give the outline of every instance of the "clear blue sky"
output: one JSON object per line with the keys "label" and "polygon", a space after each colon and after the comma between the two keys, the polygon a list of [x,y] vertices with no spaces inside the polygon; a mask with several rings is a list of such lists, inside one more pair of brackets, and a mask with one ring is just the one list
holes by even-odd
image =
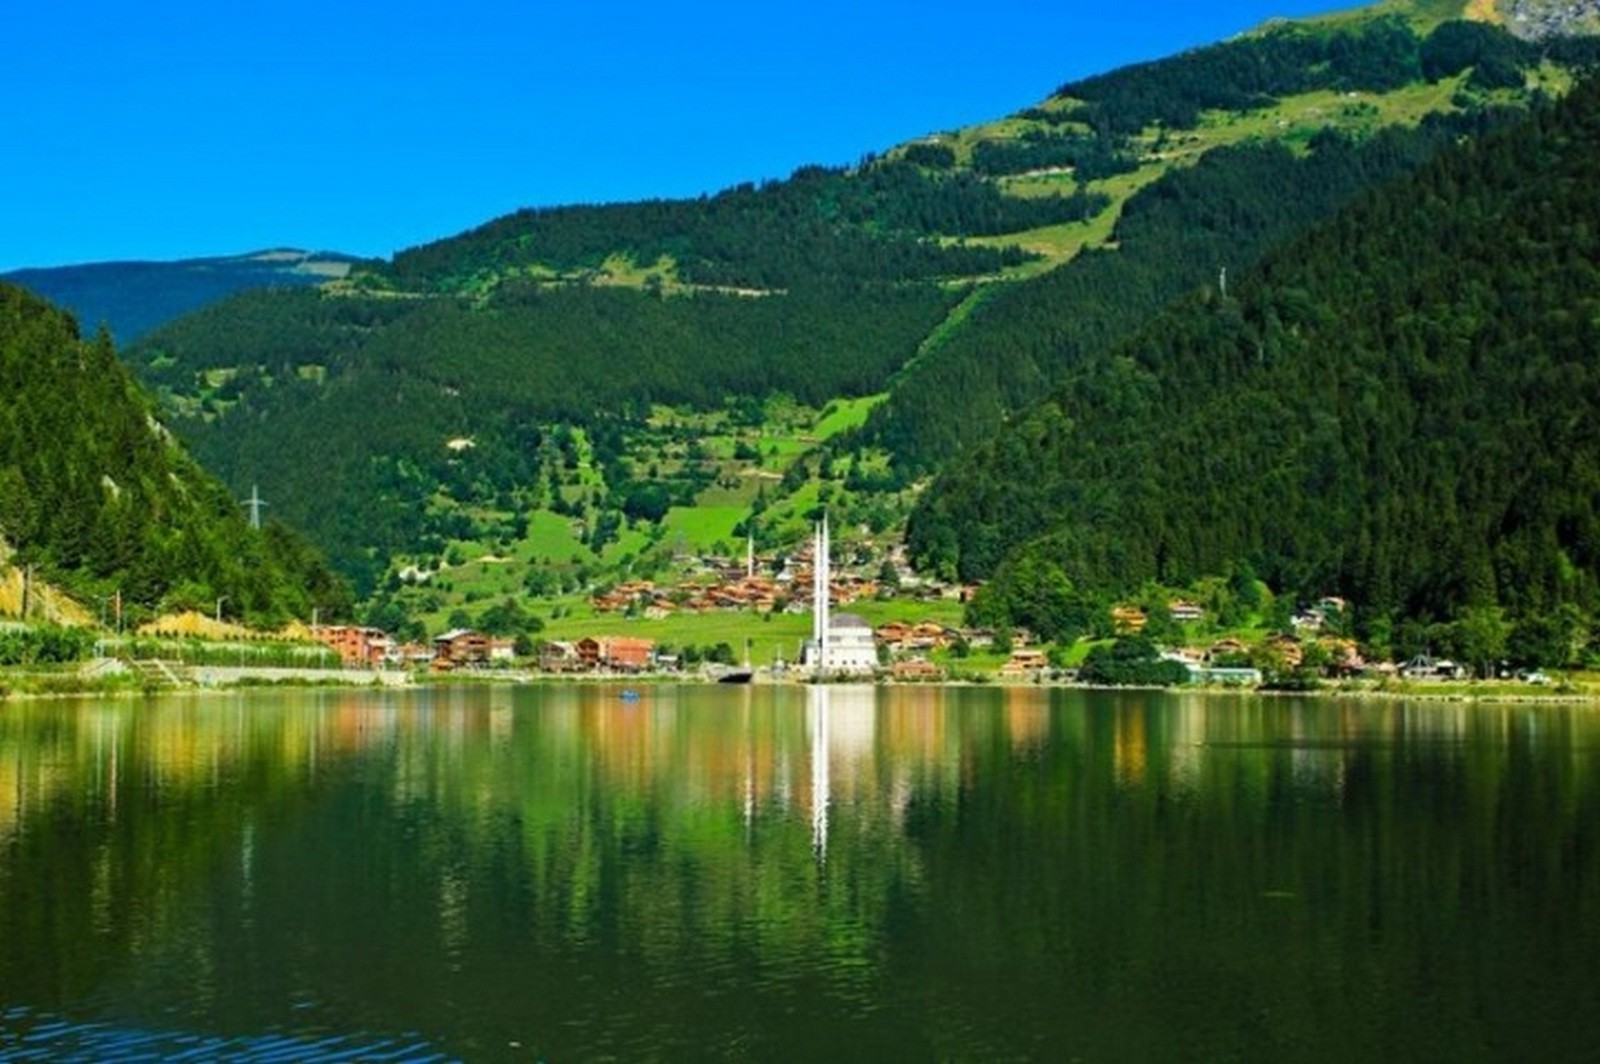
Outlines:
{"label": "clear blue sky", "polygon": [[0,269],[116,259],[167,259],[293,246],[379,256],[460,231],[521,206],[692,195],[788,173],[806,163],[841,164],[927,133],[1001,116],[1037,102],[1064,81],[1224,38],[1276,15],[1302,15],[1350,5],[1326,0],[975,2],[705,3],[277,0],[239,4],[208,0],[13,0],[0,23],[0,92],[8,114],[0,160]]}

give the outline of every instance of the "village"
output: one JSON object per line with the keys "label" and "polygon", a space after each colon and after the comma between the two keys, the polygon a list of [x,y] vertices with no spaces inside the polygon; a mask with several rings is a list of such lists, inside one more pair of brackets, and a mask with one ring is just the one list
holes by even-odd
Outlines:
{"label": "village", "polygon": [[[511,638],[457,626],[425,642],[402,642],[379,628],[356,625],[315,625],[308,635],[335,651],[345,668],[475,674],[493,670],[515,670],[557,677],[725,677],[738,662],[738,649],[725,643],[721,660],[685,656],[678,644],[625,631],[643,621],[670,628],[675,618],[722,614],[748,617],[753,625],[778,617],[812,617],[811,638],[796,636],[792,652],[754,666],[745,650],[744,677],[862,679],[937,683],[959,676],[1014,682],[1074,682],[1082,659],[1018,627],[1001,633],[991,628],[950,622],[950,606],[967,604],[977,588],[919,580],[891,553],[878,567],[831,564],[822,525],[815,540],[787,555],[758,556],[751,543],[744,559],[707,558],[686,578],[662,583],[638,578],[591,590],[588,633],[569,638]],[[1465,670],[1453,661],[1420,657],[1401,664],[1365,661],[1357,642],[1346,634],[1349,602],[1329,595],[1293,614],[1288,629],[1248,640],[1232,634],[1203,638],[1216,628],[1200,603],[1179,596],[1165,603],[1160,658],[1181,665],[1191,684],[1260,687],[1269,674],[1306,669],[1331,679],[1462,679]],[[1153,628],[1150,609],[1123,602],[1109,609],[1107,638],[1138,638]],[[919,619],[890,618],[871,625],[850,607],[889,601],[944,605]]]}

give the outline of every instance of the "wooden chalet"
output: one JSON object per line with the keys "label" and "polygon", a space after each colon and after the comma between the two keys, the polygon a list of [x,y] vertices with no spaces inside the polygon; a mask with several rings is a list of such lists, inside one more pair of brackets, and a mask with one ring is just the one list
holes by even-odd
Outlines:
{"label": "wooden chalet", "polygon": [[434,643],[435,650],[434,663],[436,668],[443,669],[486,664],[491,658],[492,642],[487,635],[470,629],[454,629],[435,638]]}

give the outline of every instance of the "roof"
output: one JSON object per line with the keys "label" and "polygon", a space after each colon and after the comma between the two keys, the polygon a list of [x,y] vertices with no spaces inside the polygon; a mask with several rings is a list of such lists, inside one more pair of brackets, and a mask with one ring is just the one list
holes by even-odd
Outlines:
{"label": "roof", "polygon": [[860,616],[852,613],[841,613],[831,616],[829,625],[830,629],[861,628],[870,630],[871,626]]}

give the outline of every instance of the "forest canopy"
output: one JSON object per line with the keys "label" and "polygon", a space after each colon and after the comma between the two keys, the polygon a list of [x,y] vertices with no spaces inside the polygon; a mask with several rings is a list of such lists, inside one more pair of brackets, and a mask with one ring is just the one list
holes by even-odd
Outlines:
{"label": "forest canopy", "polygon": [[1175,586],[1243,564],[1292,595],[1344,594],[1375,616],[1446,618],[1477,607],[1527,615],[1600,604],[1600,376],[1593,357],[1600,345],[1600,87],[1593,80],[1521,123],[1446,152],[1408,179],[1364,197],[1331,222],[1274,252],[1227,288],[1195,294],[1114,349],[1083,361],[1053,394],[941,477],[912,516],[907,538],[921,566],[971,579],[1034,556],[1056,567],[1080,590],[1110,595],[1152,580]]}
{"label": "forest canopy", "polygon": [[279,524],[255,532],[245,522],[240,505],[223,486],[193,463],[156,419],[154,407],[119,360],[106,331],[82,340],[73,318],[22,289],[0,283],[0,389],[8,399],[0,408],[0,534],[16,552],[15,562],[36,566],[40,574],[84,596],[117,593],[129,607],[207,607],[226,597],[233,611],[267,623],[309,616],[313,605],[335,610],[348,603],[348,592],[308,545]]}

